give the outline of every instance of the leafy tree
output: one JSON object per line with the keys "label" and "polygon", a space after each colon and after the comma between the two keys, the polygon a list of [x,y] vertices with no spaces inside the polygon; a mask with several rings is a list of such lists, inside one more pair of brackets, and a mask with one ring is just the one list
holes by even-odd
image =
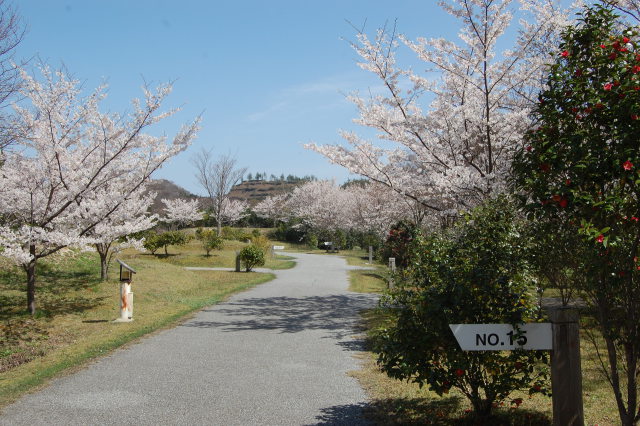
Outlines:
{"label": "leafy tree", "polygon": [[168,245],[182,246],[186,245],[190,239],[187,235],[179,231],[168,231],[163,233],[152,235],[146,238],[143,246],[153,254],[162,246],[164,249],[165,255],[168,255]]}
{"label": "leafy tree", "polygon": [[198,228],[196,231],[196,238],[201,242],[202,246],[206,252],[206,257],[210,256],[211,250],[221,250],[223,246],[224,242],[222,237],[217,235],[217,234],[214,230]]}
{"label": "leafy tree", "polygon": [[[440,395],[448,393],[451,388],[457,388],[470,400],[476,415],[486,422],[495,403],[507,400],[512,391],[545,392],[547,370],[544,366],[548,356],[545,351],[461,351],[448,324],[481,323],[507,323],[515,326],[538,318],[538,310],[526,276],[525,241],[522,237],[523,223],[516,216],[508,201],[501,196],[476,209],[463,220],[445,233],[417,239],[413,244],[412,267],[380,303],[394,315],[392,323],[378,332],[374,343],[379,362],[385,372],[392,377],[425,385]],[[517,398],[510,401],[516,406],[523,402]]]}
{"label": "leafy tree", "polygon": [[254,267],[259,266],[263,266],[265,263],[265,255],[263,250],[259,247],[253,244],[245,247],[240,251],[239,256],[242,263],[246,267],[246,272],[250,272]]}
{"label": "leafy tree", "polygon": [[596,319],[605,342],[607,356],[601,358],[603,369],[613,389],[621,421],[625,425],[636,424],[640,419],[638,407],[638,378],[640,374],[640,273],[638,261],[640,242],[640,151],[637,144],[640,139],[640,41],[637,27],[627,27],[610,6],[596,5],[585,10],[578,24],[565,32],[547,81],[548,89],[541,93],[535,115],[539,122],[539,127],[528,135],[526,146],[517,157],[514,166],[516,187],[528,195],[528,210],[535,220],[561,222],[583,236],[586,248],[583,252],[581,280],[573,284],[579,287],[596,312]]}

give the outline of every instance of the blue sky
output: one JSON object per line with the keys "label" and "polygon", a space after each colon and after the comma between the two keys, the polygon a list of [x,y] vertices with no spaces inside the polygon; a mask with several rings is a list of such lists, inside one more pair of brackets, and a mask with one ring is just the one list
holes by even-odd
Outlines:
{"label": "blue sky", "polygon": [[155,133],[174,134],[183,123],[202,113],[202,129],[193,145],[154,176],[169,179],[195,193],[200,193],[189,159],[203,147],[220,154],[230,153],[251,173],[313,175],[343,181],[350,177],[343,168],[329,164],[323,157],[301,147],[306,142],[340,143],[339,129],[356,129],[351,121],[358,112],[345,98],[345,93],[375,89],[379,82],[356,66],[356,56],[346,40],[354,39],[355,31],[346,21],[360,27],[366,22],[366,29],[370,34],[378,27],[397,19],[399,31],[412,38],[419,36],[456,36],[455,21],[441,11],[434,0],[398,0],[394,2],[373,0],[266,1],[74,0],[22,0],[14,2],[27,27],[27,33],[17,52],[20,58],[38,57],[55,68],[62,64],[90,90],[105,80],[109,85],[109,96],[103,105],[105,109],[122,112],[128,110],[130,98],[141,96],[140,88],[144,80],[153,84],[176,81],[166,107],[183,107],[179,114],[155,129]]}

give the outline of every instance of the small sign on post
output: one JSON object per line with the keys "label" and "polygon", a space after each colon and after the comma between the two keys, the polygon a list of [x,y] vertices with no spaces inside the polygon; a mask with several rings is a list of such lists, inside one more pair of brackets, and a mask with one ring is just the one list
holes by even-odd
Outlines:
{"label": "small sign on post", "polygon": [[516,329],[510,324],[449,324],[449,326],[463,351],[509,350],[551,350],[551,374],[553,417],[553,424],[560,426],[584,426],[582,392],[578,311],[572,308],[560,308],[550,312],[551,323],[530,323],[521,325]]}
{"label": "small sign on post", "polygon": [[132,321],[133,307],[133,293],[131,290],[131,284],[133,276],[136,272],[135,270],[125,263],[118,259],[116,259],[120,266],[120,318],[116,319],[115,322],[128,322]]}
{"label": "small sign on post", "polygon": [[511,324],[450,324],[449,326],[463,351],[507,350],[523,349],[526,350],[552,350],[552,327],[551,323],[530,323],[521,325],[520,330],[515,330]]}

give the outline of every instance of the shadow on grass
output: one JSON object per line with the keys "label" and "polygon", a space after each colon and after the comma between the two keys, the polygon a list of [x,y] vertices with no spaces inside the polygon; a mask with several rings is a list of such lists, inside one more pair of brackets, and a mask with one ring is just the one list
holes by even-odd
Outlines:
{"label": "shadow on grass", "polygon": [[453,397],[435,399],[417,398],[392,398],[372,401],[364,409],[364,415],[372,424],[389,425],[440,425],[463,426],[489,425],[494,426],[551,426],[551,422],[548,418],[538,412],[521,409],[505,409],[495,410],[492,416],[487,419],[479,419],[470,412],[461,413],[463,398]]}
{"label": "shadow on grass", "polygon": [[342,425],[346,426],[351,425],[357,426],[362,425],[372,425],[370,421],[364,419],[363,415],[366,404],[347,404],[345,405],[339,405],[327,408],[321,409],[321,414],[315,418],[319,421],[314,425]]}
{"label": "shadow on grass", "polygon": [[[90,262],[77,262],[73,268],[68,269],[56,264],[39,263],[37,267],[36,286],[37,317],[49,317],[61,314],[81,312],[92,308],[100,304],[105,298],[90,294],[100,282],[98,269]],[[0,272],[0,320],[7,320],[14,317],[27,315],[26,286],[26,275],[19,267]]]}
{"label": "shadow on grass", "polygon": [[[216,313],[225,315],[218,321],[191,321],[182,326],[190,327],[210,328],[214,327],[230,332],[235,332],[249,330],[276,330],[282,333],[295,333],[307,330],[321,330],[328,331],[331,336],[339,339],[352,336],[360,321],[359,312],[364,309],[368,309],[375,305],[377,297],[364,294],[350,294],[346,295],[314,296],[296,298],[291,297],[249,298],[227,303],[213,308]],[[358,344],[350,343],[343,346],[346,350],[361,350],[362,342]]]}

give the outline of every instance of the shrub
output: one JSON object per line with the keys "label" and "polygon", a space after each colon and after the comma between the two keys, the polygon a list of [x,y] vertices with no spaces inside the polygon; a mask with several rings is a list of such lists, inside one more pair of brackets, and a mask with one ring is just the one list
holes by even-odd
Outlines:
{"label": "shrub", "polygon": [[266,236],[261,235],[257,235],[259,236],[252,236],[251,239],[252,245],[259,247],[263,252],[266,255],[269,251],[271,245],[269,241]]}
{"label": "shrub", "polygon": [[318,238],[316,234],[312,233],[307,233],[306,237],[305,238],[305,242],[308,247],[314,249],[318,248]]}
{"label": "shrub", "polygon": [[409,222],[401,221],[392,227],[382,248],[382,258],[383,262],[386,262],[388,258],[393,257],[398,268],[406,268],[409,261],[409,251],[413,240],[419,235],[419,231],[417,227]]}
{"label": "shrub", "polygon": [[240,259],[242,263],[245,267],[247,272],[250,272],[254,267],[259,266],[263,266],[265,263],[265,257],[264,253],[261,248],[252,244],[243,248],[239,254]]}
{"label": "shrub", "polygon": [[210,229],[206,229],[198,228],[196,231],[196,238],[201,241],[202,246],[206,252],[206,256],[210,256],[211,249],[221,250],[224,242],[222,237],[218,236],[216,231]]}
{"label": "shrub", "polygon": [[159,234],[150,234],[145,240],[144,247],[153,254],[161,247],[164,247],[165,255],[168,255],[168,246],[171,245],[181,246],[185,245],[190,241],[190,237],[179,231],[169,231]]}
{"label": "shrub", "polygon": [[[547,369],[544,365],[548,356],[545,351],[461,351],[448,324],[501,323],[516,325],[537,319],[539,315],[534,293],[527,287],[525,256],[525,241],[522,237],[522,223],[516,217],[507,200],[501,198],[477,209],[447,233],[423,238],[419,237],[411,245],[412,266],[381,303],[382,307],[390,305],[393,319],[391,326],[376,332],[375,347],[380,365],[389,376],[426,385],[440,395],[447,394],[452,387],[459,389],[470,401],[477,416],[485,419],[490,416],[493,405],[506,400],[512,391],[546,392]],[[517,399],[510,401],[517,406],[522,401]]]}

